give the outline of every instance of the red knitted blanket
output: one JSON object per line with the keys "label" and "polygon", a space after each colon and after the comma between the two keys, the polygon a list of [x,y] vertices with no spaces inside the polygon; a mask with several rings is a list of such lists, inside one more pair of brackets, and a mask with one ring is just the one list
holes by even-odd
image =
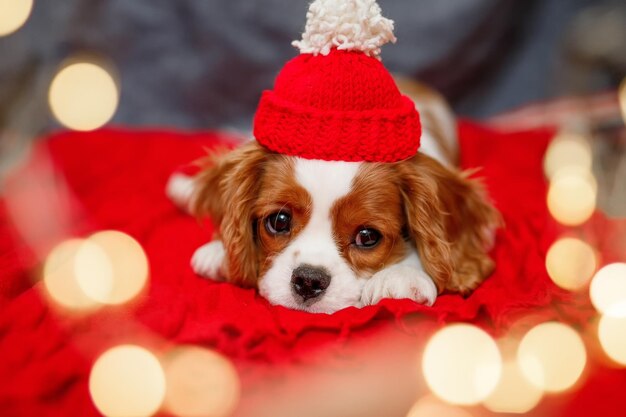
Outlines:
{"label": "red knitted blanket", "polygon": [[[211,224],[201,224],[176,208],[163,194],[167,178],[178,167],[203,155],[206,148],[233,143],[233,138],[216,133],[190,134],[155,131],[103,130],[91,133],[60,133],[40,142],[5,184],[0,210],[0,416],[86,416],[98,414],[89,396],[87,381],[93,360],[106,349],[119,343],[137,343],[159,352],[181,343],[211,347],[233,360],[243,385],[236,415],[319,415],[310,411],[323,406],[323,386],[341,386],[346,398],[343,410],[356,410],[350,402],[360,401],[364,411],[354,414],[329,411],[325,415],[404,415],[417,393],[426,393],[416,357],[433,328],[452,321],[474,322],[496,337],[506,335],[511,326],[551,319],[567,322],[582,331],[595,314],[585,294],[570,294],[553,286],[543,265],[547,248],[562,231],[551,221],[545,202],[546,186],[542,171],[542,156],[552,135],[549,130],[501,134],[464,121],[461,125],[462,166],[483,168],[479,171],[507,226],[499,232],[493,255],[497,264],[496,272],[468,298],[444,294],[431,309],[407,300],[387,300],[364,309],[349,308],[332,315],[310,314],[271,306],[254,291],[198,278],[188,267],[192,252],[211,237]],[[143,246],[150,264],[149,289],[130,304],[106,308],[85,316],[69,316],[52,307],[42,295],[41,263],[50,249],[62,240],[112,228],[133,236]],[[626,372],[605,367],[591,355],[581,384],[569,393],[545,398],[537,411],[549,415],[623,415]],[[624,259],[625,247],[615,246],[624,222],[607,227],[608,220],[597,214],[586,228],[604,263]],[[378,398],[379,387],[394,385],[394,395]]]}

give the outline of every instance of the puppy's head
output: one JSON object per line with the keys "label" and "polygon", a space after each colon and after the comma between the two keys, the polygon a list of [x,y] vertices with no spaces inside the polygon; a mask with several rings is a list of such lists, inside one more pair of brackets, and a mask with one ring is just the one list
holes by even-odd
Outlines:
{"label": "puppy's head", "polygon": [[271,153],[256,142],[251,142],[231,152],[214,158],[196,179],[198,187],[194,200],[194,211],[198,216],[209,215],[219,227],[219,238],[223,241],[227,255],[226,275],[228,280],[241,285],[258,287],[261,294],[272,303],[313,312],[333,312],[342,308],[359,304],[364,283],[375,273],[402,260],[416,249],[426,271],[434,280],[439,290],[469,292],[491,271],[492,263],[486,254],[491,232],[497,221],[497,213],[486,201],[480,185],[444,167],[430,157],[420,154],[408,160],[397,163],[342,162],[310,160]]}

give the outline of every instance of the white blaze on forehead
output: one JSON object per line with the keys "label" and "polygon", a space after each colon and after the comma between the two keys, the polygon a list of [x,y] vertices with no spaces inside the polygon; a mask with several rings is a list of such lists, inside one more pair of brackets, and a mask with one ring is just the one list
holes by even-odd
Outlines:
{"label": "white blaze on forehead", "polygon": [[295,166],[296,180],[311,196],[312,204],[311,216],[308,223],[295,240],[294,244],[305,246],[295,261],[299,262],[331,268],[342,259],[334,239],[333,230],[333,223],[331,217],[331,210],[336,201],[345,196],[350,192],[354,178],[361,163],[355,162],[310,160],[297,158]]}
{"label": "white blaze on forehead", "polygon": [[313,217],[317,214],[322,215],[324,211],[329,217],[331,207],[335,201],[349,193],[354,179],[362,162],[327,161],[296,158],[295,171],[297,181],[311,196],[313,200]]}
{"label": "white blaze on forehead", "polygon": [[[333,220],[331,216],[331,210],[335,203],[351,191],[353,181],[361,164],[361,162],[355,162],[309,160],[297,158],[295,166],[296,181],[308,192],[311,197],[312,205],[311,216],[308,223],[289,246],[298,249],[293,259],[296,267],[303,264],[326,268],[332,277],[338,275],[343,270],[350,270],[350,267],[343,258],[335,241],[333,230]],[[335,288],[336,284],[331,284]]]}

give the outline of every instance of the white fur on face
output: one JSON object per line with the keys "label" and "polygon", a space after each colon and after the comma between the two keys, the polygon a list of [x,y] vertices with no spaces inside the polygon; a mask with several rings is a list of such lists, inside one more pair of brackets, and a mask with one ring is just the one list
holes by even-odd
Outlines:
{"label": "white fur on face", "polygon": [[[333,225],[331,215],[331,209],[336,201],[349,193],[361,162],[324,161],[295,158],[295,179],[311,196],[313,205],[310,219],[307,225],[281,253],[273,259],[272,265],[259,281],[259,292],[272,303],[296,309],[304,309],[311,312],[321,312],[330,313],[349,306],[359,305],[363,287],[366,281],[366,277],[358,277],[347,262],[341,255],[333,236]],[[302,265],[325,268],[331,276],[330,285],[319,298],[302,304],[293,294],[291,285],[292,271]]]}

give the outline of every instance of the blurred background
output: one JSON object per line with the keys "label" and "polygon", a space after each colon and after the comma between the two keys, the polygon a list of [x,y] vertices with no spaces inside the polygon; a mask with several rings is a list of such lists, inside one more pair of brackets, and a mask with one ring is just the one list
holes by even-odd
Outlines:
{"label": "blurred background", "polygon": [[[289,45],[303,31],[308,0],[89,0],[0,0],[0,179],[37,136],[61,126],[87,131],[107,123],[136,127],[145,126],[195,130],[230,129],[249,131],[260,92],[271,87],[278,69],[298,51]],[[459,115],[482,120],[503,128],[516,129],[550,124],[612,136],[598,149],[611,157],[604,164],[625,171],[623,159],[615,157],[623,151],[623,125],[617,97],[618,87],[626,71],[626,4],[619,0],[537,0],[515,1],[485,0],[379,0],[385,15],[394,20],[398,43],[383,48],[383,61],[391,71],[428,83],[443,92]],[[62,72],[76,62],[88,62],[94,65]]]}

